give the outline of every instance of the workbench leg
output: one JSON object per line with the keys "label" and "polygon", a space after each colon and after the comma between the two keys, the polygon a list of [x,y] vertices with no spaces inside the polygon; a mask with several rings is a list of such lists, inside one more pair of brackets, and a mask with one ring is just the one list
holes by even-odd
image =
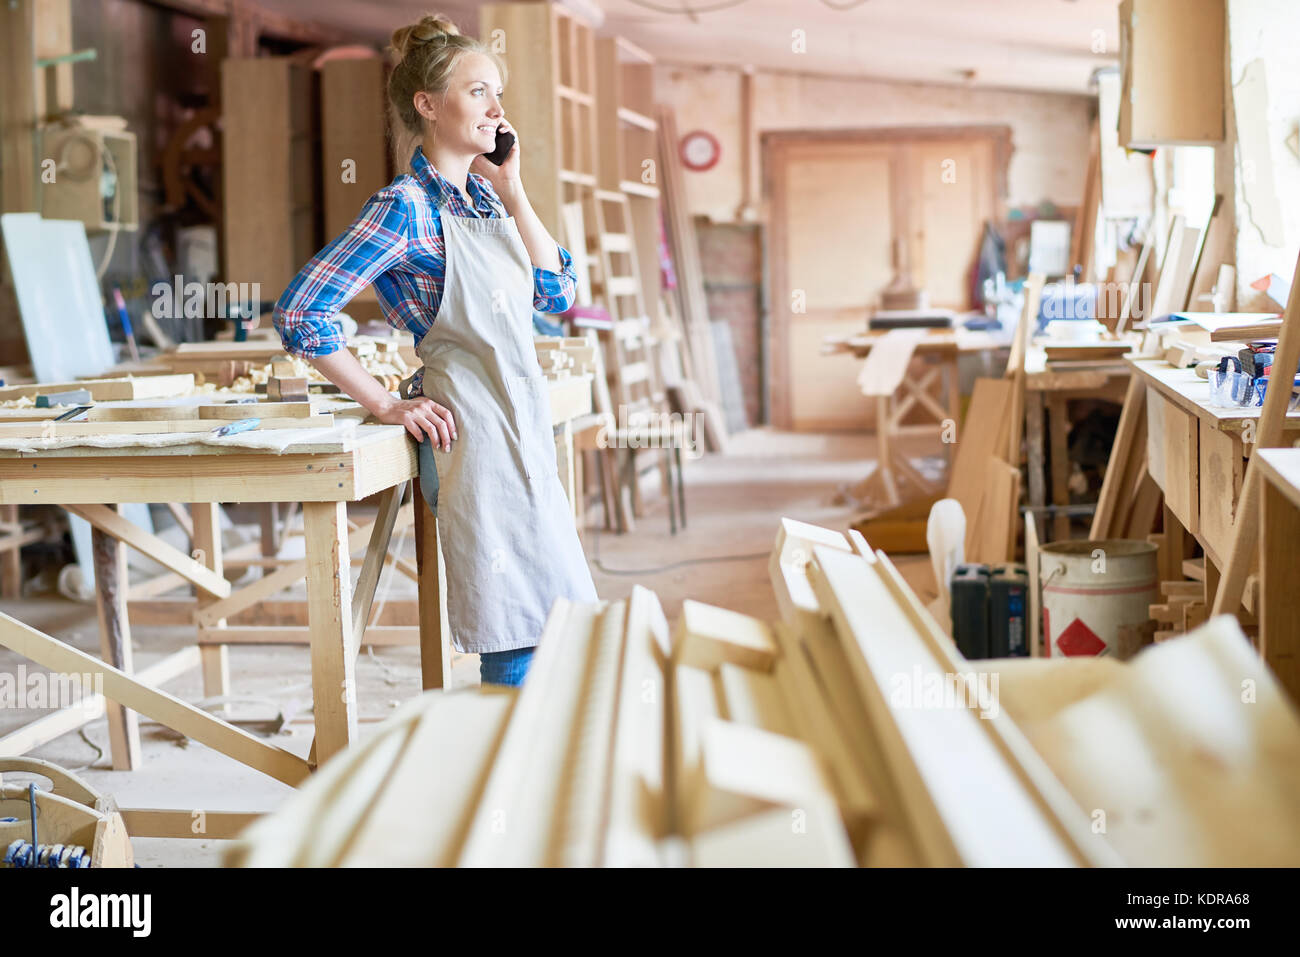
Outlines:
{"label": "workbench leg", "polygon": [[584,536],[586,529],[586,495],[584,466],[586,453],[572,449],[571,454],[573,463],[575,522],[580,539]]}
{"label": "workbench leg", "polygon": [[350,561],[346,508],[343,502],[303,503],[303,513],[306,544],[308,609],[312,662],[312,680],[318,764],[323,764],[335,754],[345,749],[356,737],[356,710],[355,665],[349,653],[352,617]]}
{"label": "workbench leg", "polygon": [[1257,594],[1256,614],[1259,621],[1259,648],[1264,659],[1290,697],[1293,705],[1300,705],[1300,599],[1295,586],[1295,543],[1300,540],[1300,511],[1270,482],[1260,482],[1263,486],[1260,507],[1260,590]]}
{"label": "workbench leg", "polygon": [[[21,597],[22,576],[21,569],[21,555],[20,546],[4,549],[0,557],[0,597],[7,599],[15,599]],[[21,534],[22,530],[18,505],[0,506],[0,520],[9,526],[15,534]]]}
{"label": "workbench leg", "polygon": [[447,614],[445,562],[440,549],[436,520],[418,490],[414,496],[414,520],[416,544],[422,683],[424,690],[449,688],[451,676],[451,637]]}
{"label": "workbench leg", "polygon": [[876,425],[878,466],[877,471],[884,494],[886,507],[893,508],[899,504],[899,499],[892,461],[893,454],[890,400],[888,396],[878,396],[876,400]]}
{"label": "workbench leg", "polygon": [[[131,640],[126,605],[129,582],[127,571],[125,549],[121,542],[97,528],[91,528],[93,562],[96,579],[96,598],[102,657],[105,662],[129,675],[133,672]],[[136,713],[111,700],[106,700],[105,708],[109,726],[112,763],[115,770],[134,770],[141,765],[141,746]]]}
{"label": "workbench leg", "polygon": [[[1069,424],[1067,412],[1067,400],[1062,397],[1051,395],[1047,397],[1049,438],[1051,457],[1052,504],[1066,507],[1069,503],[1068,481],[1069,477],[1069,464],[1068,442]],[[1053,516],[1053,542],[1068,541],[1070,537],[1070,523],[1068,514],[1062,511]]]}
{"label": "workbench leg", "polygon": [[1027,391],[1025,405],[1025,433],[1027,456],[1028,502],[1038,527],[1046,528],[1046,500],[1044,438],[1044,404],[1042,391]]}
{"label": "workbench leg", "polygon": [[1160,549],[1157,557],[1160,581],[1183,581],[1182,565],[1185,551],[1185,531],[1180,521],[1166,503],[1163,507],[1163,530]]}
{"label": "workbench leg", "polygon": [[[193,529],[193,558],[219,574],[223,572],[223,560],[219,505],[215,503],[194,503],[190,506]],[[202,644],[200,648],[204,693],[205,698],[229,696],[229,667],[227,646],[220,644]],[[218,600],[195,589],[197,607],[201,608]],[[204,632],[220,630],[227,626],[224,618],[215,625],[202,628]],[[216,709],[218,713],[229,713],[229,705],[223,704]]]}
{"label": "workbench leg", "polygon": [[[260,531],[260,550],[263,558],[274,558],[278,554],[279,546],[279,503],[262,503],[257,507]],[[263,574],[268,574],[269,570],[264,569]]]}
{"label": "workbench leg", "polygon": [[[955,428],[961,422],[960,407],[959,382],[959,374],[957,358],[942,363],[942,372],[943,404],[948,413],[947,417],[953,423]],[[944,441],[943,446],[947,470],[947,474],[950,480],[954,457],[955,443]]]}

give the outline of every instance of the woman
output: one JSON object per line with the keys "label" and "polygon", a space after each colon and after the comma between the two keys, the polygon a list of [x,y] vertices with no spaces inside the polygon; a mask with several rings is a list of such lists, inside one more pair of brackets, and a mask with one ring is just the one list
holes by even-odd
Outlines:
{"label": "woman", "polygon": [[[512,132],[501,104],[503,67],[494,55],[443,17],[427,17],[392,34],[399,61],[389,80],[389,97],[400,124],[421,143],[411,155],[411,170],[371,197],[355,222],[305,266],[278,300],[273,319],[287,351],[302,356],[382,422],[403,425],[418,440],[422,490],[436,515],[447,571],[448,620],[456,649],[481,655],[480,673],[483,683],[521,684],[554,599],[596,600],[595,590],[557,472],[546,385],[532,345],[532,311],[560,312],[572,305],[576,283],[570,255],[551,237],[531,207],[520,181],[520,142],[498,168],[481,155],[494,149],[497,130]],[[361,368],[329,321],[355,294],[372,282],[389,323],[412,332],[423,366],[396,399]]]}

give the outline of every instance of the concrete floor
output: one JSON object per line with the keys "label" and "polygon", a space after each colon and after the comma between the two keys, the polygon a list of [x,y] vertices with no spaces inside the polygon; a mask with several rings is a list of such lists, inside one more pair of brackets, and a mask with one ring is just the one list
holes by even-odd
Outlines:
{"label": "concrete floor", "polygon": [[[686,465],[688,527],[676,536],[669,535],[667,507],[656,489],[647,492],[647,514],[633,534],[621,536],[590,530],[584,542],[600,597],[618,600],[639,583],[656,591],[671,621],[687,597],[765,618],[778,617],[765,566],[781,516],[842,529],[855,512],[837,501],[837,490],[862,478],[872,469],[873,438],[860,435],[789,434],[760,429],[733,436],[726,455],[709,455]],[[239,811],[271,811],[291,792],[287,786],[145,719],[141,723],[143,766],[132,773],[109,769],[107,723],[101,719],[38,748],[32,755],[77,771],[93,786],[113,795],[120,806]],[[275,743],[305,756],[311,744],[309,656],[305,647],[241,646],[229,650],[233,718],[257,719],[297,713]],[[413,646],[363,650],[356,666],[361,737],[365,738],[395,707],[421,691],[418,652]],[[95,607],[47,596],[0,603],[4,612],[91,653],[99,653]],[[137,838],[133,841],[137,862],[144,867],[218,866],[224,841]],[[194,637],[186,627],[133,627],[132,631],[137,669],[183,646]],[[899,566],[926,602],[935,594],[927,559],[898,558]],[[198,669],[165,684],[164,690],[192,703],[204,696]],[[457,656],[453,664],[453,687],[477,683],[477,656]],[[1,709],[0,736],[46,713],[38,710]],[[400,576],[384,576],[377,597],[413,594],[413,584]],[[13,671],[23,659],[0,649],[0,671]],[[395,547],[414,558],[410,534],[395,540]]]}

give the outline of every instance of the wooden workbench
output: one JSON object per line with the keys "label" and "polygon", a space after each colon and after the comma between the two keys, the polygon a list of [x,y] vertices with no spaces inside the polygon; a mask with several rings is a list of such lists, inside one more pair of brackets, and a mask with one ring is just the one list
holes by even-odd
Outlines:
{"label": "wooden workbench", "polygon": [[[318,760],[323,760],[346,747],[355,736],[353,661],[344,651],[351,641],[352,605],[346,505],[395,487],[417,475],[415,448],[402,427],[361,426],[341,439],[294,442],[283,453],[195,444],[161,447],[98,448],[81,446],[26,452],[0,451],[0,504],[42,503],[70,506],[95,518],[94,541],[98,609],[104,662],[131,682],[131,641],[127,617],[124,542],[153,549],[153,555],[199,589],[199,607],[229,597],[231,589],[223,576],[217,503],[301,500],[306,540],[306,566]],[[132,502],[190,503],[195,532],[193,556],[157,552],[160,542],[119,517],[112,506]],[[139,741],[134,716],[124,705],[171,726],[177,712],[169,704],[135,692],[123,698],[106,686],[112,745],[115,768],[132,768],[139,763]],[[307,773],[306,761],[271,745],[247,749],[233,726],[204,714],[209,745],[287,783],[296,783]],[[226,645],[209,643],[201,648],[206,694],[226,694]],[[64,670],[65,661],[38,642],[23,643],[10,631],[0,635],[0,642],[54,670]]]}
{"label": "wooden workbench", "polygon": [[[855,498],[868,500],[874,486],[879,492],[879,505],[889,509],[900,505],[899,482],[906,478],[923,496],[940,493],[943,489],[916,470],[896,439],[919,435],[943,437],[950,422],[953,436],[960,417],[957,362],[960,355],[980,353],[1005,347],[1007,343],[990,332],[949,329],[872,331],[847,337],[829,337],[822,342],[825,355],[848,352],[865,361],[859,380],[864,395],[875,401],[878,468],[850,491]],[[920,375],[912,378],[907,371],[912,359],[922,360],[928,368]],[[903,424],[903,419],[917,411],[932,419],[927,422]],[[952,441],[942,441],[945,455],[950,451]],[[883,348],[891,348],[890,356],[879,352]]]}
{"label": "wooden workbench", "polygon": [[[1210,405],[1209,382],[1196,376],[1194,370],[1173,368],[1163,359],[1129,359],[1125,360],[1146,388],[1148,472],[1163,492],[1167,508],[1187,532],[1196,538],[1212,565],[1221,570],[1231,547],[1233,520],[1261,408],[1226,408]],[[1292,440],[1300,437],[1300,412],[1286,416],[1283,434]]]}
{"label": "wooden workbench", "polygon": [[[136,768],[140,757],[137,711],[289,784],[299,784],[313,766],[347,747],[356,734],[354,662],[383,563],[405,564],[386,553],[394,525],[414,521],[417,535],[419,632],[424,687],[442,687],[449,677],[450,643],[443,602],[445,570],[437,546],[436,526],[416,489],[413,509],[400,503],[407,480],[417,478],[416,446],[402,426],[360,425],[323,436],[317,431],[272,450],[188,441],[157,447],[139,444],[108,448],[86,445],[0,450],[0,506],[36,502],[66,507],[92,522],[102,661],[0,614],[0,643],[56,672],[103,674],[114,768]],[[316,730],[313,761],[305,760],[158,690],[156,686],[200,663],[207,697],[228,694],[227,643],[259,641],[258,629],[227,627],[230,617],[306,577],[306,629],[265,628],[269,642],[293,640],[281,633],[295,631],[310,642]],[[132,668],[124,543],[163,563],[178,585],[193,584],[198,596],[189,611],[198,628],[199,648],[188,647],[136,675]],[[224,577],[217,503],[252,502],[301,501],[307,554],[235,591]],[[123,519],[113,506],[129,502],[189,503],[193,522],[193,551],[189,556]],[[589,376],[551,381],[550,395],[560,471],[567,493],[574,494],[571,420],[592,408]],[[21,753],[86,722],[94,712],[82,708],[59,711],[0,739],[0,752]],[[349,527],[345,504],[379,495],[379,515],[372,527]],[[369,542],[354,603],[350,553]],[[158,810],[148,819],[163,832],[172,833],[175,823]]]}

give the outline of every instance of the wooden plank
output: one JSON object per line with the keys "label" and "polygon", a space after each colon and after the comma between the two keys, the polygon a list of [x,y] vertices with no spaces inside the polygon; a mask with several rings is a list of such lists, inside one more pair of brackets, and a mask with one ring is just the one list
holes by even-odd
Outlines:
{"label": "wooden plank", "polygon": [[1216,328],[1210,332],[1210,338],[1212,342],[1245,342],[1258,339],[1278,339],[1284,322],[1279,318]]}
{"label": "wooden plank", "polygon": [[761,620],[729,610],[687,599],[684,603],[674,636],[674,661],[679,664],[711,671],[726,662],[764,672],[770,672],[776,658],[777,650],[770,628]]}
{"label": "wooden plank", "polygon": [[[128,675],[133,671],[133,656],[130,633],[125,604],[129,581],[124,547],[117,540],[96,526],[91,532],[101,656],[106,663]],[[111,757],[114,770],[136,770],[142,761],[137,715],[117,700],[112,700],[106,707],[109,725]]]}
{"label": "wooden plank", "polygon": [[[37,439],[53,441],[63,438],[108,435],[142,435],[184,433],[210,433],[216,428],[209,419],[178,419],[180,420],[75,422],[61,423],[52,422],[0,424],[0,440],[13,439]],[[334,415],[324,414],[303,418],[265,418],[252,428],[258,431],[296,429],[320,429],[334,427]]]}
{"label": "wooden plank", "polygon": [[1115,521],[1118,512],[1125,510],[1123,498],[1132,487],[1130,471],[1134,457],[1140,457],[1145,446],[1146,394],[1140,376],[1131,375],[1111,451],[1107,461],[1100,493],[1089,536],[1093,541],[1116,536]]}
{"label": "wooden plank", "polygon": [[155,720],[276,779],[296,787],[309,773],[306,762],[298,756],[224,722],[160,690],[146,686],[128,674],[34,629],[0,612],[0,644],[49,669],[76,677],[85,674],[101,674],[105,697]]}
{"label": "wooden plank", "polygon": [[635,585],[628,601],[626,637],[619,687],[610,777],[609,811],[603,863],[607,866],[647,866],[659,863],[657,841],[668,833],[668,764],[671,754],[668,735],[669,701],[665,668],[670,654],[669,627],[655,593]]}
{"label": "wooden plank", "polygon": [[784,701],[780,685],[774,674],[760,672],[723,662],[714,673],[717,696],[722,705],[723,717],[729,721],[760,729],[774,734],[797,737],[793,721]]}
{"label": "wooden plank", "polygon": [[831,784],[814,752],[806,742],[717,718],[707,720],[701,732],[700,767],[687,816],[689,821],[688,834],[696,835],[733,822],[750,814],[773,807],[797,808],[814,801],[833,803]]}
{"label": "wooden plank", "polygon": [[[194,620],[201,625],[214,625],[218,619],[232,617],[251,608],[258,603],[304,579],[307,573],[308,564],[305,558],[284,564],[280,567],[232,593],[223,600],[201,608],[195,613]],[[347,544],[349,555],[373,537],[378,526],[377,521],[349,530]],[[401,529],[410,524],[413,513],[408,509],[399,509],[393,519],[393,529]],[[381,557],[387,553],[379,552]],[[419,504],[424,505],[421,498]]]}
{"label": "wooden plank", "polygon": [[436,519],[428,507],[417,484],[413,491],[413,503],[417,562],[422,684],[424,690],[450,688],[451,670],[451,636],[447,608],[446,575],[445,560],[441,550]]}
{"label": "wooden plank", "polygon": [[[406,483],[399,483],[381,494],[376,519],[372,525],[372,532],[367,547],[363,566],[354,589],[354,615],[352,624],[350,653],[355,656],[361,644],[370,616],[371,607],[392,536],[402,504],[402,500],[407,487]],[[424,503],[416,502],[417,507]]]}
{"label": "wooden plank", "polygon": [[[66,707],[31,722],[0,738],[0,758],[25,754],[38,747],[103,716],[106,702],[102,695],[86,691],[74,707]],[[197,666],[200,660],[198,647],[188,646],[134,673],[133,678],[142,685],[155,687]]]}
{"label": "wooden plank", "polygon": [[269,419],[298,418],[306,418],[315,416],[312,402],[281,401],[277,402],[231,403],[200,405],[196,407],[200,419],[236,420],[253,417]]}
{"label": "wooden plank", "polygon": [[130,546],[193,584],[207,594],[219,598],[225,598],[231,594],[231,584],[224,577],[126,519],[110,506],[93,504],[65,504],[64,508],[87,521],[95,528]]}
{"label": "wooden plank", "polygon": [[169,449],[150,450],[150,455],[123,455],[119,449],[108,455],[81,454],[87,449],[63,449],[57,457],[47,453],[0,459],[0,504],[77,502],[91,499],[99,503],[158,502],[266,501],[283,499],[285,487],[292,487],[299,501],[357,501],[417,474],[413,444],[403,429],[395,428],[382,444],[320,454],[245,452],[211,446],[180,446],[178,454]]}
{"label": "wooden plank", "polygon": [[122,808],[120,812],[128,834],[134,838],[225,840],[237,838],[247,827],[264,816],[259,812],[202,811],[144,808]]}
{"label": "wooden plank", "polygon": [[327,503],[303,502],[303,513],[307,560],[306,578],[312,636],[312,677],[317,751],[322,764],[356,738],[355,680],[354,659],[346,652],[353,646],[350,574],[348,558],[346,512],[343,502]]}
{"label": "wooden plank", "polygon": [[1007,461],[1018,467],[1021,454],[1021,441],[1024,416],[1026,380],[1025,359],[1032,330],[1037,324],[1045,276],[1038,273],[1030,273],[1024,287],[1024,303],[1020,321],[1017,326],[1005,374],[1012,384],[1010,410]]}
{"label": "wooden plank", "polygon": [[799,809],[779,808],[745,817],[731,824],[697,835],[691,842],[691,862],[696,867],[851,867],[854,863],[853,851],[846,837],[839,812],[832,801],[804,796]]}
{"label": "wooden plank", "polygon": [[[211,572],[226,582],[223,573],[223,545],[220,521],[221,511],[217,503],[195,503],[190,507],[194,530],[194,554]],[[229,668],[228,653],[224,645],[205,645],[201,649],[204,697],[223,697],[229,695]],[[197,594],[197,606],[200,610],[214,601],[210,595]],[[216,618],[205,623],[214,630],[225,629],[225,618]],[[226,713],[229,707],[222,705],[219,710]]]}
{"label": "wooden plank", "polygon": [[948,488],[948,496],[957,500],[962,506],[967,518],[968,535],[967,544],[968,550],[972,542],[971,536],[986,478],[989,456],[1003,456],[1006,447],[1007,411],[1014,389],[1012,383],[995,379],[976,379],[969,409],[959,437]]}
{"label": "wooden plank", "polygon": [[93,400],[97,402],[124,400],[138,400],[175,397],[189,394],[194,391],[195,382],[193,374],[166,374],[135,377],[104,379],[94,379],[54,383],[37,383],[0,387],[0,401],[24,398],[34,398],[38,395],[84,389],[90,391]]}
{"label": "wooden plank", "polygon": [[[583,683],[598,630],[599,606],[557,600],[551,611],[528,676],[515,707],[482,798],[471,823],[458,864],[465,866],[547,864],[552,858],[557,823],[562,820],[565,783],[562,769],[580,725]],[[621,619],[626,609],[615,611]]]}
{"label": "wooden plank", "polygon": [[[871,564],[831,549],[816,548],[810,574],[819,599],[830,612],[853,675],[897,781],[926,863],[1026,863],[1072,865],[1087,859],[1025,783],[1023,770],[989,737],[979,713],[967,707],[902,707],[891,691],[892,675],[911,675],[915,666],[925,674],[942,675],[950,661],[939,659]],[[889,643],[871,639],[878,634],[890,634]]]}
{"label": "wooden plank", "polygon": [[412,732],[404,757],[395,765],[339,863],[346,867],[440,867],[454,865],[485,785],[518,694],[516,689],[490,685],[484,689],[426,695],[425,712]]}

